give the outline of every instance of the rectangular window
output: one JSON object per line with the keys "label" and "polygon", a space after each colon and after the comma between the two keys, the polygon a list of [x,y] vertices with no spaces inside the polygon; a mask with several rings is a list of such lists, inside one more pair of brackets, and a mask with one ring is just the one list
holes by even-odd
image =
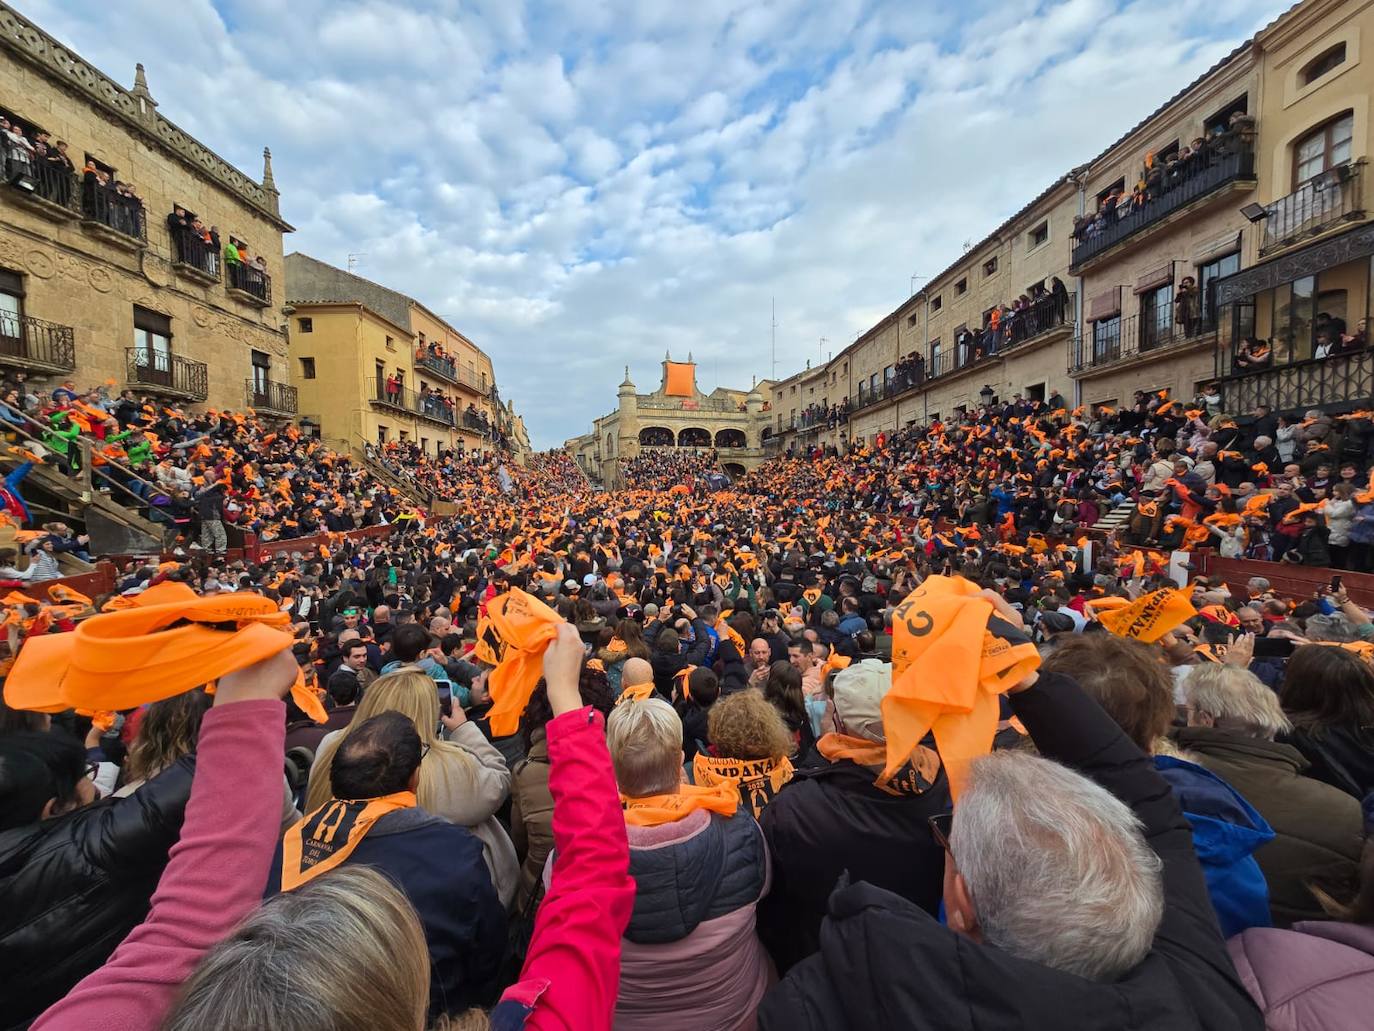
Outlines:
{"label": "rectangular window", "polygon": [[940,311],[942,308],[942,295],[936,295],[931,301],[930,307],[932,311]]}
{"label": "rectangular window", "polygon": [[255,350],[251,350],[250,355],[253,377],[253,385],[255,394],[266,395],[268,391],[268,384],[270,380],[270,356],[265,353]]}
{"label": "rectangular window", "polygon": [[1140,295],[1140,350],[1145,351],[1168,344],[1172,339],[1174,322],[1173,317],[1173,284],[1169,283]]}
{"label": "rectangular window", "polygon": [[310,317],[300,317],[298,320],[298,331],[304,334],[313,332],[313,319]]}
{"label": "rectangular window", "polygon": [[1027,236],[1028,248],[1033,249],[1046,243],[1049,238],[1049,230],[1048,221],[1044,221],[1030,230]]}
{"label": "rectangular window", "polygon": [[22,321],[24,292],[22,276],[12,271],[0,269],[0,355],[9,354],[24,354]]}
{"label": "rectangular window", "polygon": [[883,383],[886,388],[892,381],[894,373],[894,366],[886,366],[883,371]]}
{"label": "rectangular window", "polygon": [[994,275],[998,269],[998,259],[994,256],[983,263],[982,269],[985,277]]}
{"label": "rectangular window", "polygon": [[314,357],[300,357],[302,379],[312,379],[316,378],[316,369]]}
{"label": "rectangular window", "polygon": [[166,377],[169,384],[171,373],[171,321],[169,317],[135,305],[133,309],[134,319],[134,342],[136,363],[138,368],[152,371]]}
{"label": "rectangular window", "polygon": [[393,338],[388,334],[385,338],[385,346],[387,351],[391,352],[395,352],[395,346]]}
{"label": "rectangular window", "polygon": [[941,341],[939,337],[930,342],[929,349],[929,362],[928,375],[933,376],[939,374],[939,361],[941,354]]}
{"label": "rectangular window", "polygon": [[1119,314],[1093,323],[1093,361],[1097,363],[1114,360],[1120,357],[1121,349],[1121,319]]}
{"label": "rectangular window", "polygon": [[420,437],[420,445],[421,451],[427,454],[429,453],[429,442],[428,438]]}
{"label": "rectangular window", "polygon": [[387,444],[389,431],[387,426],[379,424],[377,430],[377,439],[379,444]]}
{"label": "rectangular window", "polygon": [[1236,253],[1224,256],[1198,268],[1198,287],[1202,305],[1201,318],[1201,327],[1205,332],[1217,328],[1216,282],[1220,279],[1240,270],[1240,254]]}
{"label": "rectangular window", "polygon": [[961,296],[967,292],[967,279],[965,278],[957,281],[954,285],[956,296]]}
{"label": "rectangular window", "polygon": [[918,316],[915,312],[914,314],[909,315],[907,319],[907,325],[910,327],[914,326],[917,322]]}

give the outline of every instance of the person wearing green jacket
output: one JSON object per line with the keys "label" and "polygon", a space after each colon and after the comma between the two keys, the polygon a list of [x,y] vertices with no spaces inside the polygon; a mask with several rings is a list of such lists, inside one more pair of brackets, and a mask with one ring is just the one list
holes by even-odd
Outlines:
{"label": "person wearing green jacket", "polygon": [[51,428],[43,433],[43,443],[58,456],[59,463],[69,475],[81,469],[81,449],[76,439],[80,436],[80,427],[73,422],[65,411],[58,411],[50,417]]}

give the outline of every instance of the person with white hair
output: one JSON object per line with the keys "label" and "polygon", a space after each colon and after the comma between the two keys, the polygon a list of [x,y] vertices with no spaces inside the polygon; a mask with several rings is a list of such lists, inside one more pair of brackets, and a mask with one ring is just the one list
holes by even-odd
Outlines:
{"label": "person with white hair", "polygon": [[1241,793],[1275,831],[1275,838],[1254,853],[1269,886],[1270,908],[1276,926],[1288,926],[1299,920],[1324,918],[1325,912],[1308,885],[1343,884],[1357,875],[1362,843],[1361,802],[1343,791],[1302,774],[1311,765],[1294,746],[1276,742],[1275,737],[1292,729],[1276,694],[1248,670],[1222,664],[1209,663],[1192,669],[1185,682],[1189,726],[1176,732],[1178,744]]}
{"label": "person with white hair", "polygon": [[667,701],[653,697],[620,702],[607,722],[607,741],[624,807],[629,846],[629,871],[636,887],[633,914],[622,938],[620,981],[614,1024],[617,1031],[697,1031],[702,1028],[734,1029],[753,1027],[752,1014],[776,976],[755,930],[755,907],[769,887],[769,859],[763,836],[732,781],[708,788],[683,783],[683,732],[680,717]]}
{"label": "person with white hair", "polygon": [[1167,784],[1135,742],[1065,674],[1032,674],[1012,689],[1011,706],[1031,736],[1041,756],[1011,750],[973,760],[952,814],[930,820],[947,853],[943,897],[948,926],[898,895],[865,883],[841,885],[831,897],[820,953],[799,964],[765,1000],[759,1011],[760,1031],[821,1029],[1017,1027],[1021,1031],[1087,1031],[1263,1028],[1261,1015],[1235,974],[1213,915],[1189,825]]}

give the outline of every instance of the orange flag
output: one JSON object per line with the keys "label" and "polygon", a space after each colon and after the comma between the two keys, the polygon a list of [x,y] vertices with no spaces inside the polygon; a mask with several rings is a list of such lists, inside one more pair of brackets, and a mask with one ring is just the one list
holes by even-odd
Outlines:
{"label": "orange flag", "polygon": [[893,685],[882,701],[887,762],[879,783],[891,778],[911,756],[927,732],[933,731],[939,752],[949,773],[951,793],[957,795],[970,760],[990,751],[999,716],[999,696],[1040,666],[1039,654],[1030,642],[1012,645],[989,632],[987,624],[996,611],[976,585],[963,577],[931,576],[898,606],[893,623]]}
{"label": "orange flag", "polygon": [[556,611],[519,589],[512,590],[488,602],[486,615],[479,619],[475,652],[479,660],[496,667],[489,676],[488,687],[494,704],[488,714],[493,736],[507,736],[517,731],[520,718],[541,675],[544,650],[557,634],[557,626],[563,621]]}
{"label": "orange flag", "polygon": [[1190,592],[1175,588],[1165,588],[1145,595],[1128,605],[1100,615],[1099,622],[1113,634],[1152,643],[1171,630],[1197,614],[1190,600]]}

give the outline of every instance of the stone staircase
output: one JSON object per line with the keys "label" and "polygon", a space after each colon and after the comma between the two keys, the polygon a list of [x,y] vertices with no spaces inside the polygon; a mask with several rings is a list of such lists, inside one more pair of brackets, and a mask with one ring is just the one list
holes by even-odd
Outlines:
{"label": "stone staircase", "polygon": [[1130,519],[1135,510],[1135,503],[1127,501],[1102,514],[1098,522],[1093,525],[1091,529],[1104,535],[1113,531],[1125,531]]}

